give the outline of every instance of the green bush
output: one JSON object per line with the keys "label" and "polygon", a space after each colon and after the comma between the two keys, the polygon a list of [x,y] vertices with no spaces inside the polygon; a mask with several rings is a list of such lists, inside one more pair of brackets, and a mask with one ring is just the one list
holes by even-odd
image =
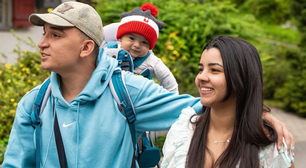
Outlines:
{"label": "green bush", "polygon": [[305,98],[306,92],[306,51],[305,47],[306,41],[306,0],[292,0],[292,4],[291,6],[292,10],[292,14],[294,17],[298,28],[300,32],[300,40],[297,41],[300,47],[300,50],[290,50],[286,52],[285,58],[289,67],[290,72],[285,76],[285,80],[282,86],[277,88],[275,94],[275,98],[276,98],[283,102],[283,106],[286,110],[295,112],[301,116],[306,117],[306,96]]}
{"label": "green bush", "polygon": [[44,81],[50,74],[50,72],[41,69],[40,64],[40,53],[34,41],[30,37],[26,40],[24,40],[14,34],[19,41],[37,49],[35,52],[23,51],[18,44],[13,52],[18,54],[18,62],[15,64],[7,64],[1,63],[0,66],[0,119],[0,164],[3,159],[3,155],[9,134],[14,120],[17,104],[22,97],[24,95],[33,88]]}
{"label": "green bush", "polygon": [[154,138],[153,141],[153,142],[156,146],[154,147],[158,147],[160,152],[161,156],[163,156],[162,149],[166,138],[167,134],[160,136],[156,138],[156,143]]}
{"label": "green bush", "polygon": [[249,13],[254,14],[255,17],[260,20],[267,23],[282,24],[286,21],[291,19],[291,4],[292,0],[268,0],[270,1],[264,0],[233,0],[231,1],[236,2],[238,8],[245,12]]}
{"label": "green bush", "polygon": [[258,40],[261,42],[255,44],[261,56],[264,74],[264,95],[265,99],[275,99],[274,95],[275,95],[276,88],[282,87],[286,81],[288,76],[292,70],[287,60],[286,54],[288,50],[295,50],[300,51],[297,45],[299,42],[299,34],[298,30],[287,28],[283,28],[279,26],[264,24],[262,22],[261,27],[265,30],[265,34]]}
{"label": "green bush", "polygon": [[306,90],[306,52],[302,53],[295,50],[292,50],[287,52],[287,60],[289,64],[291,69],[290,73],[286,78],[284,85],[281,87],[276,89],[275,97],[281,100],[283,103],[284,108],[289,111],[293,111],[300,115],[301,116],[306,117],[306,96],[305,98]]}
{"label": "green bush", "polygon": [[5,150],[8,143],[8,141],[9,135],[8,135],[2,139],[0,139],[0,166],[2,162],[3,162]]}

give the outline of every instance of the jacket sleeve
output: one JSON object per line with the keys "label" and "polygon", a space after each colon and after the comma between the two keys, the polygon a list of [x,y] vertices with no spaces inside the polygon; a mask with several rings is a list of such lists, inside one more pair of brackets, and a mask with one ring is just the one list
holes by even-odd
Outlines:
{"label": "jacket sleeve", "polygon": [[35,168],[35,145],[34,138],[33,133],[34,135],[34,129],[31,124],[30,114],[32,107],[34,98],[36,94],[32,90],[22,98],[18,104],[13,125],[10,135],[8,145],[5,154],[3,163],[2,168],[22,167],[31,168],[31,167]]}
{"label": "jacket sleeve", "polygon": [[168,130],[170,127],[176,120],[179,116],[182,110],[183,109],[189,106],[195,109],[198,114],[201,113],[202,106],[199,98],[195,98],[189,95],[179,95],[174,92],[170,92],[165,89],[151,80],[142,77],[136,76],[130,73],[126,73],[125,77],[126,85],[128,89],[130,95],[135,108],[136,114],[135,128],[137,132],[147,131],[151,131]]}
{"label": "jacket sleeve", "polygon": [[164,87],[166,89],[171,92],[179,92],[178,87],[177,81],[176,80],[174,76],[170,70],[162,61],[162,60],[154,55],[152,56],[154,56],[156,60],[154,65],[153,66],[155,76],[160,83],[160,85]]}
{"label": "jacket sleeve", "polygon": [[[161,165],[161,167],[166,167],[173,168],[178,167],[182,168],[185,167],[186,159],[187,156],[190,143],[194,131],[191,123],[190,122],[191,117],[195,114],[195,112],[192,108],[188,107],[188,108],[182,110],[182,112],[179,117],[179,118],[171,127],[167,134],[163,147],[163,157],[164,155]],[[195,118],[193,118],[194,122]]]}

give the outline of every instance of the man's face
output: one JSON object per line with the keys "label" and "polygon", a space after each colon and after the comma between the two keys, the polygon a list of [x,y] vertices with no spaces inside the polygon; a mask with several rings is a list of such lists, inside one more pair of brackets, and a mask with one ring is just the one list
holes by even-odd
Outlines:
{"label": "man's face", "polygon": [[83,44],[85,37],[86,37],[81,31],[74,27],[62,27],[51,25],[47,23],[44,26],[44,31],[43,36],[38,44],[41,54],[41,65],[42,69],[53,71],[59,74],[72,71],[76,68],[78,68],[78,61],[80,61],[80,57],[79,57]]}
{"label": "man's face", "polygon": [[149,50],[149,42],[142,36],[138,34],[133,33],[129,33],[122,36],[119,40],[121,43],[121,48],[122,48],[130,53],[133,58],[142,57],[146,56]]}

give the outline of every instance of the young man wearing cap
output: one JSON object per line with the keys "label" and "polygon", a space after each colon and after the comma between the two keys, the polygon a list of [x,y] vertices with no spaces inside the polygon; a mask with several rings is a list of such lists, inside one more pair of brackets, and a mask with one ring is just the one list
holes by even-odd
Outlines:
{"label": "young man wearing cap", "polygon": [[[68,167],[109,167],[119,168],[131,166],[133,154],[133,146],[129,126],[123,114],[119,111],[108,84],[118,61],[108,56],[102,47],[99,54],[99,47],[104,39],[104,35],[101,18],[91,6],[77,2],[65,2],[47,14],[32,14],[28,20],[34,25],[43,26],[43,36],[38,44],[41,54],[41,68],[51,71],[51,94],[40,117],[42,123],[41,128],[40,155],[40,167],[60,167],[55,139],[54,126],[55,115],[57,115],[58,123],[65,151]],[[178,95],[169,92],[152,81],[135,75],[131,73],[126,73],[125,82],[130,94],[136,113],[135,129],[137,138],[145,130],[167,130],[179,115],[180,111],[185,107],[192,106],[200,112],[201,106],[199,99],[188,95]],[[25,95],[18,104],[15,119],[2,168],[11,167],[36,167],[35,129],[31,126],[31,115],[33,104],[40,86],[38,86]]]}
{"label": "young man wearing cap", "polygon": [[[40,86],[35,87],[22,98],[18,104],[15,118],[5,155],[2,168],[15,167],[39,167],[56,168],[60,167],[55,138],[54,127],[58,124],[67,161],[66,166],[73,168],[84,167],[112,167],[116,168],[128,167],[132,166],[133,148],[130,131],[126,119],[119,110],[108,85],[110,79],[117,64],[117,60],[113,59],[102,49],[98,53],[98,49],[104,38],[101,19],[97,12],[90,6],[79,2],[65,2],[47,14],[33,14],[28,18],[32,24],[43,27],[44,31],[43,36],[38,45],[41,52],[42,68],[51,71],[51,88],[52,92],[47,101],[44,110],[40,115],[41,129],[38,164],[36,164],[36,151],[35,130],[31,124],[31,114],[34,101]],[[191,106],[200,114],[201,105],[199,99],[186,95],[177,95],[164,89],[150,80],[136,76],[131,73],[125,73],[125,82],[128,89],[136,111],[135,129],[138,137],[144,130],[161,130],[168,129],[177,118],[184,107]],[[276,120],[271,120],[276,125],[280,123]],[[287,133],[286,128],[282,127]]]}
{"label": "young man wearing cap", "polygon": [[162,86],[166,89],[171,92],[178,92],[178,85],[175,78],[167,66],[163,63],[161,59],[154,55],[153,51],[148,51],[153,49],[158,39],[159,31],[164,28],[165,24],[157,19],[156,18],[158,11],[157,7],[152,4],[147,2],[140,7],[138,7],[128,12],[121,13],[121,22],[116,25],[118,25],[116,35],[117,40],[120,42],[118,46],[127,51],[128,51],[133,58],[134,68],[134,73],[141,75],[145,70],[150,69],[152,74],[156,77],[160,84]]}

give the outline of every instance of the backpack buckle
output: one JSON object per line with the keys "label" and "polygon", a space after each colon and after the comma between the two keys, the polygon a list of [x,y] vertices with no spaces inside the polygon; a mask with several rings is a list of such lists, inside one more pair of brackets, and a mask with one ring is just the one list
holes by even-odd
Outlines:
{"label": "backpack buckle", "polygon": [[42,123],[40,117],[38,115],[39,108],[37,107],[36,106],[31,114],[31,120],[32,122],[31,124],[35,129],[39,124],[41,127]]}
{"label": "backpack buckle", "polygon": [[123,109],[124,110],[127,106],[125,101],[123,101],[119,104],[121,105],[118,105],[119,111],[121,111],[121,113]]}

